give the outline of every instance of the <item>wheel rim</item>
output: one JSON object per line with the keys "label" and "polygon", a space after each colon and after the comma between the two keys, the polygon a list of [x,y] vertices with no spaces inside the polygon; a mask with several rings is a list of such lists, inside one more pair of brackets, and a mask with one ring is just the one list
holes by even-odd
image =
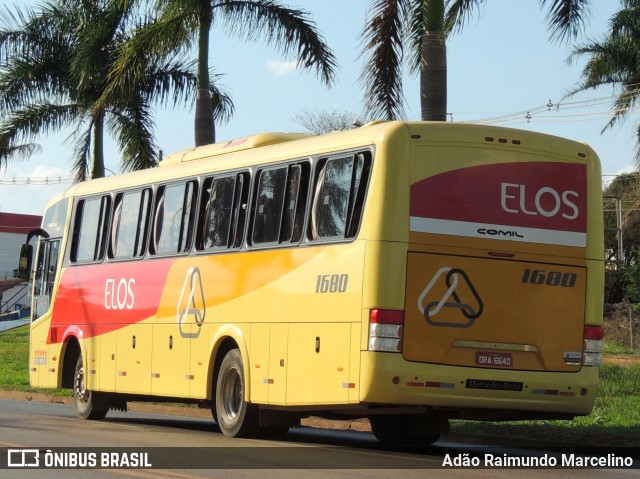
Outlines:
{"label": "wheel rim", "polygon": [[82,402],[86,402],[88,394],[88,392],[85,388],[84,383],[84,369],[82,365],[76,372],[75,378],[74,389],[74,393],[77,399]]}
{"label": "wheel rim", "polygon": [[232,420],[236,418],[240,411],[242,400],[242,388],[240,374],[236,369],[230,369],[225,375],[223,387],[223,403],[224,411],[228,418]]}

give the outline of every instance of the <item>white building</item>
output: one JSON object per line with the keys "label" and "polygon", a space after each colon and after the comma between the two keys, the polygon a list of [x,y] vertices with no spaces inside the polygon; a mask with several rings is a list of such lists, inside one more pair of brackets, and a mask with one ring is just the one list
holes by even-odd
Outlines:
{"label": "white building", "polygon": [[25,242],[27,234],[32,230],[41,227],[42,216],[7,213],[0,212],[0,281],[14,278],[14,272],[18,267],[18,263],[21,245]]}

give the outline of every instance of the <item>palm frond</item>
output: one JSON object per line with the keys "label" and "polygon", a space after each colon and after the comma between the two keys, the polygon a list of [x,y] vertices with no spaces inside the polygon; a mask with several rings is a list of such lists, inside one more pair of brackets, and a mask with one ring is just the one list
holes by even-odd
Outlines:
{"label": "palm frond", "polygon": [[22,108],[28,104],[45,100],[55,100],[60,103],[68,102],[70,88],[68,73],[68,56],[66,50],[53,47],[46,55],[38,55],[31,53],[14,57],[4,65],[0,79],[0,111],[7,113],[14,109]]}
{"label": "palm frond", "polygon": [[74,175],[74,180],[78,182],[86,181],[89,177],[89,168],[91,164],[91,148],[92,134],[94,125],[93,121],[90,121],[88,127],[83,130],[80,130],[71,135],[76,138],[76,139],[73,151],[73,165],[71,170]]}
{"label": "palm frond", "polygon": [[60,131],[62,129],[80,120],[84,112],[83,108],[76,105],[58,105],[45,102],[33,105],[26,109],[14,111],[13,114],[4,120],[0,132],[0,143],[10,146],[22,141],[31,139],[41,134],[47,134]]}
{"label": "palm frond", "polygon": [[26,160],[30,155],[39,150],[39,146],[29,141],[40,134],[59,130],[77,120],[78,110],[73,106],[61,106],[42,103],[33,108],[15,111],[11,116],[3,120],[0,127],[0,166],[4,163],[15,160]]}
{"label": "palm frond", "polygon": [[120,109],[109,116],[108,127],[115,135],[122,155],[122,171],[132,171],[149,168],[157,165],[157,154],[158,148],[152,140],[153,136],[154,123],[146,101],[139,97],[137,102],[129,101],[126,108]]}
{"label": "palm frond", "polygon": [[549,5],[546,17],[549,25],[548,30],[552,41],[561,41],[570,40],[578,36],[584,27],[585,20],[588,16],[590,11],[590,0],[541,0],[541,7],[544,8],[548,3]]}
{"label": "palm frond", "polygon": [[34,154],[43,150],[39,144],[32,143],[13,145],[4,145],[0,139],[0,171],[5,167],[9,161],[26,161]]}
{"label": "palm frond", "polygon": [[[128,96],[135,93],[136,86],[140,84],[142,78],[146,77],[151,69],[150,65],[162,58],[169,58],[168,62],[176,65],[180,64],[174,59],[191,45],[192,35],[188,27],[189,19],[186,15],[179,17],[166,17],[159,21],[147,20],[144,24],[139,24],[126,40],[122,42],[114,53],[114,59],[108,74],[108,82],[99,103],[104,106],[107,99],[123,95]],[[177,69],[173,66],[164,68]]]}
{"label": "palm frond", "polygon": [[482,4],[486,3],[486,0],[447,0],[446,5],[447,12],[445,18],[445,26],[444,31],[445,35],[452,33],[456,33],[462,30],[466,24],[480,9]]}
{"label": "palm frond", "polygon": [[214,0],[213,5],[213,16],[215,22],[219,17],[224,23],[226,32],[252,42],[261,38],[269,45],[274,46],[286,56],[292,55],[295,51],[299,68],[308,69],[314,68],[317,74],[325,84],[330,85],[335,81],[335,71],[337,67],[337,60],[307,12],[288,8],[273,0]]}
{"label": "palm frond", "polygon": [[[233,115],[235,108],[233,101],[226,91],[220,89],[217,85],[212,82],[210,85],[210,90],[214,120],[219,123],[227,123]],[[217,75],[212,75],[212,78],[217,78]]]}
{"label": "palm frond", "polygon": [[401,69],[403,57],[403,45],[402,40],[403,26],[408,12],[409,4],[407,0],[373,0],[370,16],[361,34],[366,65],[360,78],[365,88],[365,109],[368,115],[376,118],[389,119],[401,118],[405,116],[403,105],[403,101]]}
{"label": "palm frond", "polygon": [[195,72],[195,61],[185,63],[180,61],[164,60],[150,65],[146,74],[139,82],[135,89],[143,94],[148,102],[156,102],[165,106],[167,105],[176,106],[180,104],[187,104],[192,101],[197,89],[197,80]]}
{"label": "palm frond", "polygon": [[606,87],[612,88],[617,94],[613,107],[613,112],[603,131],[624,120],[635,107],[640,99],[640,62],[639,35],[629,30],[623,36],[620,29],[616,34],[612,33],[602,41],[593,41],[575,47],[571,55],[570,60],[583,56],[589,56],[581,74],[582,81],[564,97],[573,96],[580,92]]}

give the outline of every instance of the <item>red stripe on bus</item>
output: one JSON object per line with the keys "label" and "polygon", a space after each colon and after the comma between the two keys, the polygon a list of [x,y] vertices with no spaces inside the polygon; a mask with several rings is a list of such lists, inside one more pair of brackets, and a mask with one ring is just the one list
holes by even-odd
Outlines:
{"label": "red stripe on bus", "polygon": [[467,222],[549,229],[563,231],[586,232],[587,220],[587,179],[585,164],[550,162],[528,162],[524,163],[492,164],[457,169],[430,177],[411,185],[410,210],[412,217],[441,219]]}

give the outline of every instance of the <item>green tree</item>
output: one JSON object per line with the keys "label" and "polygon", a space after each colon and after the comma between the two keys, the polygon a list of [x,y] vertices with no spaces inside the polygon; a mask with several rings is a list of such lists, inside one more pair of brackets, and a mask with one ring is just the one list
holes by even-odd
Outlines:
{"label": "green tree", "polygon": [[[633,291],[640,290],[640,285],[637,281],[640,264],[638,256],[638,245],[640,245],[640,201],[639,188],[640,184],[637,173],[618,175],[604,190],[604,234],[606,259],[610,261],[620,261],[617,265],[610,264],[606,271],[605,280],[605,302],[609,304],[619,302],[626,298],[636,302],[631,296],[635,297]],[[623,251],[619,253],[616,198],[621,199],[621,204]]]}
{"label": "green tree", "polygon": [[[637,260],[637,248],[640,243],[640,195],[639,190],[640,184],[637,173],[620,174],[606,187],[603,193],[604,199],[604,219],[606,256],[608,260],[619,259],[625,264],[631,264]],[[618,252],[617,217],[615,198],[620,198],[622,207],[623,251]]]}
{"label": "green tree", "polygon": [[333,83],[336,59],[306,12],[288,8],[275,0],[155,0],[155,6],[159,12],[157,20],[140,31],[125,51],[113,72],[114,84],[120,89],[128,84],[128,72],[137,72],[146,52],[166,53],[172,51],[188,52],[195,47],[197,51],[197,70],[198,84],[195,113],[195,145],[198,146],[215,142],[215,125],[209,89],[209,34],[216,21],[222,23],[226,32],[248,41],[254,41],[261,38],[268,44],[274,46],[286,56],[296,51],[298,66],[305,69],[314,68],[326,85]]}
{"label": "green tree", "polygon": [[[581,74],[582,80],[578,85],[568,96],[572,96],[577,93],[602,87],[610,87],[619,92],[614,103],[613,113],[609,121],[604,127],[603,131],[626,119],[640,98],[640,0],[623,0],[621,9],[610,19],[610,32],[602,41],[593,41],[577,46],[572,53],[571,59],[583,56],[590,56]],[[640,127],[637,131],[638,139],[638,147],[635,160],[640,161]]]}
{"label": "green tree", "polygon": [[[412,73],[420,73],[421,120],[445,121],[447,105],[447,66],[445,41],[448,34],[462,28],[467,21],[486,0],[371,0],[370,14],[363,31],[365,63],[361,79],[365,87],[365,102],[368,113],[384,119],[404,118],[401,70],[405,51],[407,51],[408,65]],[[552,40],[563,40],[574,36],[580,31],[590,0],[539,0],[542,7],[547,7],[547,20]]]}
{"label": "green tree", "polygon": [[75,2],[53,0],[43,4],[38,10],[0,9],[0,166],[9,160],[26,158],[38,147],[31,141],[40,135],[74,127],[73,172],[78,180],[104,176],[104,139],[105,129],[114,135],[122,155],[122,169],[129,170],[146,168],[157,163],[156,149],[153,139],[152,104],[177,104],[182,102],[195,90],[196,80],[192,65],[186,64],[173,56],[147,55],[135,75],[131,75],[128,89],[109,88],[109,73],[122,46],[131,38],[136,15],[133,0],[82,0]]}

